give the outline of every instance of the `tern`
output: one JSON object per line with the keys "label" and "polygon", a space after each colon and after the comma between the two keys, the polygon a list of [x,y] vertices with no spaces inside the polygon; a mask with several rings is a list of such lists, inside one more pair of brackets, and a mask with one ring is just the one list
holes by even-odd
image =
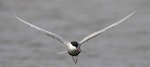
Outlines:
{"label": "tern", "polygon": [[81,51],[80,46],[81,48],[81,45],[95,37],[109,29],[114,27],[126,20],[130,17],[135,14],[136,10],[133,11],[128,15],[122,19],[117,22],[114,23],[104,28],[89,35],[84,38],[79,42],[75,41],[71,41],[71,42],[68,41],[62,37],[54,33],[41,28],[26,21],[22,19],[14,14],[9,10],[9,13],[15,18],[21,22],[27,25],[28,25],[33,28],[44,33],[54,39],[55,39],[61,43],[65,45],[66,45],[67,49],[67,51],[61,53],[66,53],[67,52],[71,57],[72,55],[72,58],[75,64],[77,63],[78,55],[79,55]]}

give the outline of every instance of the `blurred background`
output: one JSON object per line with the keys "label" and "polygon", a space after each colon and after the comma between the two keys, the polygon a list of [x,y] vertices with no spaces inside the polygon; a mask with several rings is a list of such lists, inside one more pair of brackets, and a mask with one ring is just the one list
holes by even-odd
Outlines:
{"label": "blurred background", "polygon": [[[135,67],[149,67],[150,65],[150,21],[150,0],[0,0],[0,67],[78,67]],[[121,24],[116,27],[109,30],[95,38],[91,40],[86,43],[81,47],[84,52],[79,55],[78,62],[77,64],[74,64],[71,57],[68,54],[58,55],[56,53],[66,50],[66,48],[62,44],[57,41],[30,27],[22,23],[14,18],[8,13],[7,8],[12,9],[13,13],[25,20],[42,28],[55,33],[65,38],[70,41],[74,41],[75,40],[79,41],[86,36],[107,26],[121,19],[126,16],[134,10],[138,8],[140,9],[137,12],[137,13]]]}

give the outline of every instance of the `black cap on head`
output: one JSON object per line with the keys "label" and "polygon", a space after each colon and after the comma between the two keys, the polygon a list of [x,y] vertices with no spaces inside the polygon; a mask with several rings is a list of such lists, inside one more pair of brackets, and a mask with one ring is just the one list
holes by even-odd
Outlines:
{"label": "black cap on head", "polygon": [[77,41],[72,41],[71,44],[76,47],[78,47],[78,45]]}

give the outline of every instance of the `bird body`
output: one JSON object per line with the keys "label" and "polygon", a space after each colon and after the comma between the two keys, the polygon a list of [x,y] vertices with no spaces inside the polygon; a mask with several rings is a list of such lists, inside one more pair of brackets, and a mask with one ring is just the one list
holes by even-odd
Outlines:
{"label": "bird body", "polygon": [[78,43],[76,41],[72,41],[69,45],[68,49],[68,53],[72,56],[77,56],[81,51],[79,46],[78,48]]}

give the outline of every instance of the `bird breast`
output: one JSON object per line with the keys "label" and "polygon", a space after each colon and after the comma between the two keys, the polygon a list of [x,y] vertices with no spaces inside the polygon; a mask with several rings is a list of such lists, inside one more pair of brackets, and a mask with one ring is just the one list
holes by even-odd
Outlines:
{"label": "bird breast", "polygon": [[80,52],[80,51],[76,49],[77,50],[68,50],[68,53],[72,56],[77,56]]}

